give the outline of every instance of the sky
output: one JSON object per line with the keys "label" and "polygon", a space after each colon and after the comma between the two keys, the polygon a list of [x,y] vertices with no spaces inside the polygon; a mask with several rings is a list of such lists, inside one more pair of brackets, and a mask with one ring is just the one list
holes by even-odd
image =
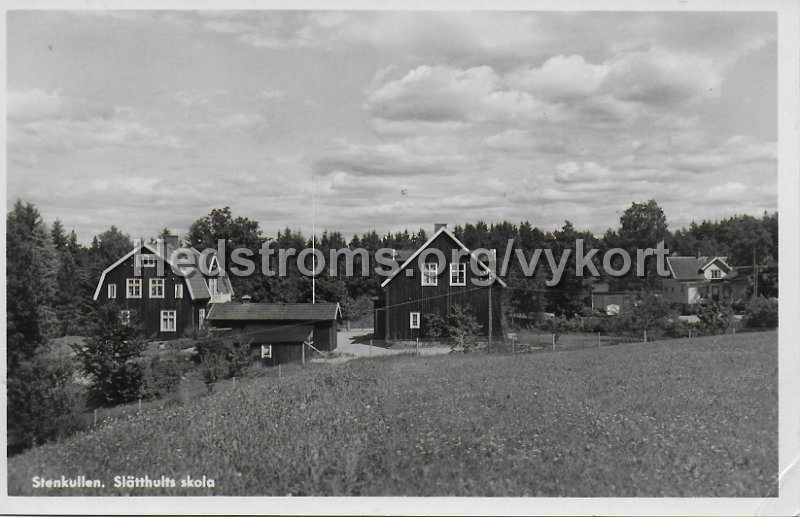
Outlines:
{"label": "sky", "polygon": [[34,203],[48,223],[58,218],[84,242],[113,225],[134,236],[153,237],[164,227],[184,236],[190,224],[214,208],[230,206],[234,214],[257,220],[268,237],[286,226],[310,234],[313,226],[350,235],[367,231],[432,230],[433,223],[528,221],[542,229],[556,229],[566,221],[599,234],[618,225],[621,213],[634,202],[656,199],[674,230],[695,221],[777,210],[777,67],[776,16],[770,13],[590,12],[133,11],[11,11],[7,23],[7,204],[19,199]]}

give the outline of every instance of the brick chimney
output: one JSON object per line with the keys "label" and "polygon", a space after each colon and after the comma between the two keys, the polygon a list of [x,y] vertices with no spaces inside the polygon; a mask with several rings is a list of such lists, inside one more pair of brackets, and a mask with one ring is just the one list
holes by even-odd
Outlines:
{"label": "brick chimney", "polygon": [[447,223],[441,222],[437,222],[439,223],[434,223],[434,233],[438,232],[439,230],[443,228],[447,228]]}

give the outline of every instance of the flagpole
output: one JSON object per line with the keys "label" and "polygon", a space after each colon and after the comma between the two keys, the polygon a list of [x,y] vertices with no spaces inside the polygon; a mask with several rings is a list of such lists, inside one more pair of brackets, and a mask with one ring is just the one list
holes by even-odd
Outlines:
{"label": "flagpole", "polygon": [[316,252],[315,243],[315,189],[314,176],[312,171],[312,241],[312,304],[315,304],[315,283],[316,259],[315,250]]}

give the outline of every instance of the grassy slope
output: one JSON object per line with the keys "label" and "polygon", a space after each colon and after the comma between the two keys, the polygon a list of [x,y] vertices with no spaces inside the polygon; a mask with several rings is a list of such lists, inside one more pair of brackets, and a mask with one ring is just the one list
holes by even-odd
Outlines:
{"label": "grassy slope", "polygon": [[[440,357],[404,357],[355,361],[336,367],[320,365],[297,370],[279,380],[271,377],[182,406],[155,410],[102,425],[98,429],[9,459],[9,495],[87,495],[91,493],[261,495],[675,496],[777,496],[777,335],[772,332],[574,351],[507,356],[464,355]],[[127,490],[111,488],[113,475],[214,477],[218,486],[212,490]],[[106,490],[31,490],[31,476],[96,476],[106,482]]]}

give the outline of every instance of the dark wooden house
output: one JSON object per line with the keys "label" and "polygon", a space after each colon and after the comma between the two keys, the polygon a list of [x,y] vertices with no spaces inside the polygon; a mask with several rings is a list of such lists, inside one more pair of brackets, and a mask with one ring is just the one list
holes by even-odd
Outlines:
{"label": "dark wooden house", "polygon": [[[503,339],[501,290],[508,286],[484,262],[485,257],[478,257],[454,236],[445,225],[437,225],[434,235],[400,265],[381,285],[382,291],[375,303],[374,312],[374,328],[376,338],[390,341],[413,340],[420,337],[428,316],[433,314],[444,315],[454,306],[469,309],[482,328],[482,336],[489,336],[490,332],[494,339]],[[443,261],[432,254],[434,249],[442,251]]]}
{"label": "dark wooden house", "polygon": [[206,316],[209,326],[209,330],[223,339],[240,339],[248,341],[252,344],[254,358],[261,358],[262,345],[268,352],[268,357],[264,357],[263,364],[272,365],[299,360],[303,357],[303,346],[307,344],[305,353],[310,354],[316,349],[322,352],[333,351],[337,346],[338,323],[341,319],[341,310],[338,303],[289,303],[285,304],[271,303],[250,303],[247,296],[242,303],[216,304]]}
{"label": "dark wooden house", "polygon": [[[179,247],[177,237],[169,237],[162,242],[148,244],[137,242],[131,251],[103,271],[94,294],[94,300],[102,304],[112,304],[118,308],[123,319],[139,325],[147,338],[158,340],[169,340],[179,338],[194,330],[204,326],[206,316],[212,305],[230,302],[233,292],[228,275],[220,269],[215,253],[202,254],[193,248]],[[201,268],[201,260],[205,267]]]}

